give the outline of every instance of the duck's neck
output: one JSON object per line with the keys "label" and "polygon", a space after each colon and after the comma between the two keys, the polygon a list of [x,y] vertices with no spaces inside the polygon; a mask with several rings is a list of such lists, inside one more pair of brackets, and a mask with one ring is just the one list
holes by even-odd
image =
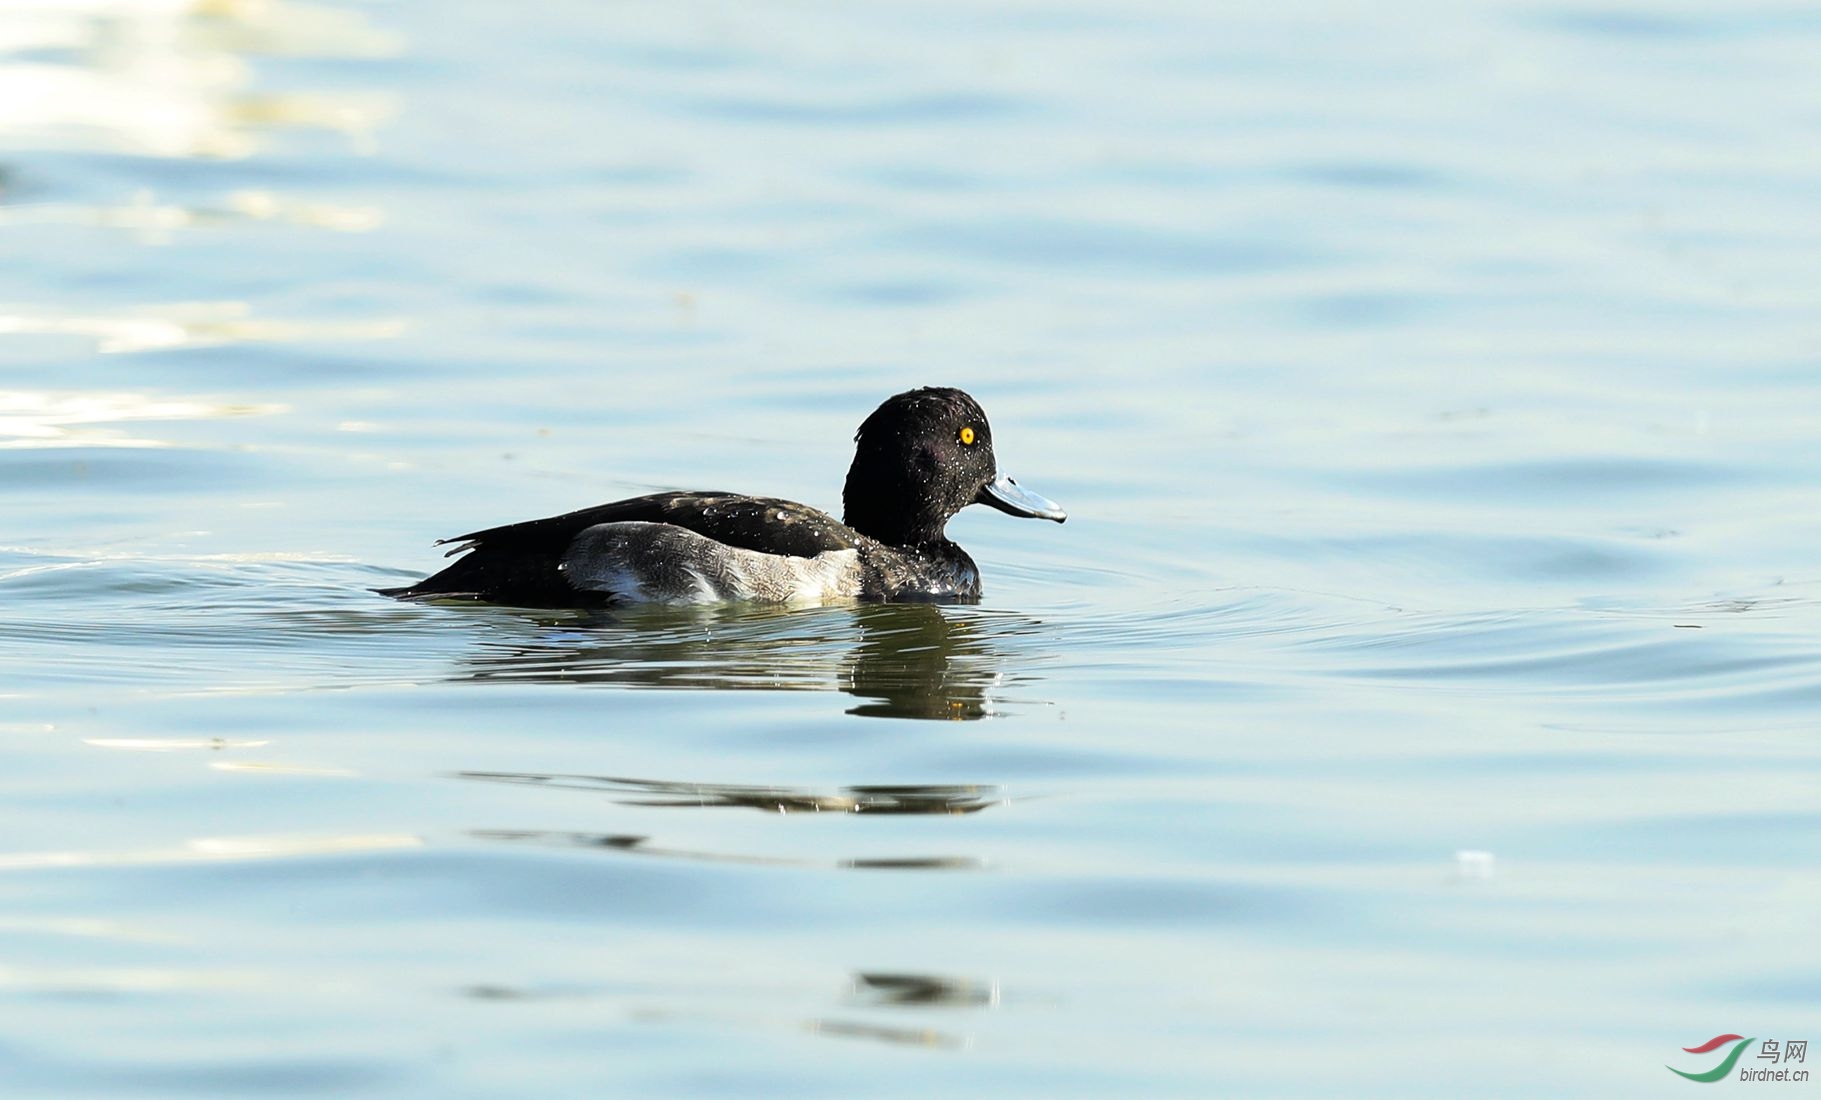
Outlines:
{"label": "duck's neck", "polygon": [[945,542],[945,521],[939,519],[934,521],[922,520],[915,516],[907,516],[889,509],[850,502],[845,507],[843,521],[850,528],[887,545],[913,547],[931,546]]}
{"label": "duck's neck", "polygon": [[843,521],[847,526],[882,543],[894,546],[923,546],[945,542],[946,516],[928,507],[919,488],[901,473],[877,469],[865,470],[858,459],[849,472],[843,495],[844,506]]}

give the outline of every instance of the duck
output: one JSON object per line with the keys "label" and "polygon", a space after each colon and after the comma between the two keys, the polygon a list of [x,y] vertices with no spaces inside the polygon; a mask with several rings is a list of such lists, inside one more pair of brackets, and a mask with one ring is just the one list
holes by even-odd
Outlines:
{"label": "duck", "polygon": [[977,400],[958,388],[925,387],[890,396],[862,422],[855,436],[855,455],[844,482],[842,520],[795,501],[720,491],[659,492],[439,540],[455,562],[417,584],[374,591],[405,601],[464,601],[547,609],[749,601],[784,604],[816,604],[839,601],[975,602],[981,595],[980,572],[971,557],[945,535],[947,522],[969,504],[983,504],[1014,516],[1065,522],[1064,509],[999,472],[990,424]]}

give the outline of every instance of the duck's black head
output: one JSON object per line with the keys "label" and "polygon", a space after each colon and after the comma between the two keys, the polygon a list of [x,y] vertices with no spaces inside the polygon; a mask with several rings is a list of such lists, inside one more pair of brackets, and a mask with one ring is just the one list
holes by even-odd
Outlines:
{"label": "duck's black head", "polygon": [[979,404],[965,392],[950,388],[922,388],[890,397],[862,423],[856,435],[856,454],[844,487],[845,524],[888,545],[921,545],[941,539],[947,521],[969,503],[985,503],[1014,515],[1063,521],[1067,515],[1054,504],[998,475],[990,426]]}

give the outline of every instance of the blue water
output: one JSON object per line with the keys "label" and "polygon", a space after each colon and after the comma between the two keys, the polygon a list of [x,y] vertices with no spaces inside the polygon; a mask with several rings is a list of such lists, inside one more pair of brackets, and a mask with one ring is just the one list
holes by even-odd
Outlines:
{"label": "blue water", "polygon": [[[1682,1051],[1719,1034],[1810,1039],[1821,897],[1821,510],[1821,165],[1813,139],[1821,17],[1754,4],[1194,4],[490,5],[21,0],[0,20],[0,1031],[7,1096],[1460,1096],[1658,1096],[1718,1059]],[[980,605],[548,612],[396,604],[368,592],[436,569],[435,538],[665,487],[729,487],[835,507],[856,424],[887,394],[923,383],[965,386],[988,408],[1004,469],[1070,509],[1064,528],[972,509],[950,526],[986,578]]]}

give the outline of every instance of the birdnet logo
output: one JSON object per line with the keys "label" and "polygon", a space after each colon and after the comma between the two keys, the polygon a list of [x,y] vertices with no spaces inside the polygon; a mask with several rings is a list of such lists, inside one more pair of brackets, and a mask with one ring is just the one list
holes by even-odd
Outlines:
{"label": "birdnet logo", "polygon": [[[1681,1048],[1688,1054],[1706,1055],[1731,1046],[1720,1062],[1711,1069],[1693,1072],[1666,1065],[1671,1071],[1688,1080],[1700,1083],[1713,1083],[1725,1079],[1749,1082],[1805,1082],[1809,1079],[1807,1070],[1787,1063],[1805,1063],[1807,1040],[1756,1039],[1729,1033],[1718,1035],[1700,1045]],[[1755,1042],[1758,1048],[1753,1062],[1769,1062],[1768,1066],[1749,1064],[1734,1071],[1744,1054]]]}

